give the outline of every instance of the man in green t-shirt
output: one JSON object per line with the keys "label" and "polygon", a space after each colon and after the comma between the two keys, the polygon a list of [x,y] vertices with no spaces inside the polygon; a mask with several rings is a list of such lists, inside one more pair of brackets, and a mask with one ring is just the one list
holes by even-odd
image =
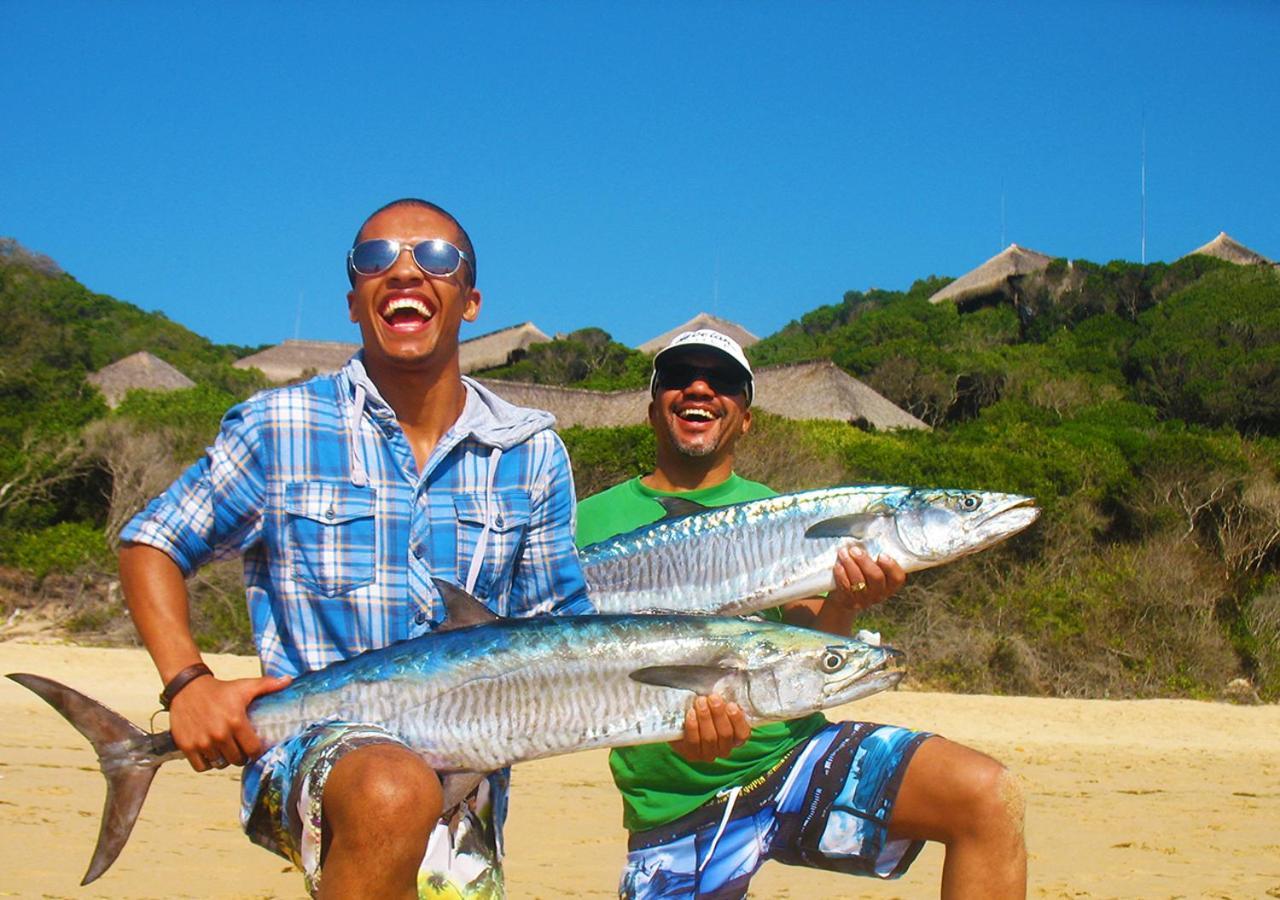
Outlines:
{"label": "man in green t-shirt", "polygon": [[[683,739],[671,743],[619,748],[610,754],[610,766],[624,803],[624,824],[630,832],[628,860],[619,891],[624,898],[732,898],[745,896],[751,877],[767,859],[855,874],[896,877],[906,871],[926,840],[941,841],[947,848],[942,880],[943,896],[996,898],[1025,896],[1026,864],[1021,793],[1014,777],[991,757],[928,733],[861,722],[830,724],[822,714],[750,728],[740,708],[714,696],[696,698],[687,715]],[[648,418],[658,440],[655,470],[581,501],[578,508],[578,544],[583,547],[658,520],[666,511],[654,498],[676,495],[710,507],[772,496],[773,490],[734,473],[735,445],[750,427],[754,384],[750,366],[738,343],[717,331],[683,332],[655,356]],[[872,559],[856,545],[840,550],[834,572],[837,588],[826,597],[799,601],[766,613],[771,618],[847,637],[858,613],[894,594],[906,581],[902,569],[889,557]]]}

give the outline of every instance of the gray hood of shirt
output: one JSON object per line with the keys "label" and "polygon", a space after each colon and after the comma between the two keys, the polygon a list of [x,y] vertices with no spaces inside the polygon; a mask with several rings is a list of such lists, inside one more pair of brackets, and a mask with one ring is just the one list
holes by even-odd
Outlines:
{"label": "gray hood of shirt", "polygon": [[[451,430],[458,430],[485,446],[496,447],[504,451],[520,444],[538,432],[552,428],[556,420],[549,412],[517,406],[505,400],[470,377],[462,376],[462,382],[466,391],[466,399],[463,411]],[[349,360],[342,371],[354,386],[363,386],[367,404],[376,404],[390,411],[389,404],[383,399],[364,368],[361,351]]]}

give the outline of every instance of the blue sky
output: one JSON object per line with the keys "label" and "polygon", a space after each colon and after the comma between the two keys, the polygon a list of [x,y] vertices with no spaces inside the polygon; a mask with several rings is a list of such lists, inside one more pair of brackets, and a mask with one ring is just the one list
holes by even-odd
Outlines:
{"label": "blue sky", "polygon": [[1260,253],[1280,259],[1280,61],[1280,4],[1268,3],[542,3],[107,3],[7,0],[0,68],[0,232],[52,257],[90,288],[157,311],[216,341],[256,345],[290,338],[359,340],[345,313],[343,256],[362,217],[390,198],[421,195],[454,211],[476,240],[484,307],[464,338],[529,319],[549,333],[596,325],[634,345],[706,309],[764,336],[849,289],[902,288],[930,273],[960,275],[1013,241],[1055,255],[1100,260],[1140,258],[1140,155],[1145,120],[1148,260],[1173,260],[1224,230]]}

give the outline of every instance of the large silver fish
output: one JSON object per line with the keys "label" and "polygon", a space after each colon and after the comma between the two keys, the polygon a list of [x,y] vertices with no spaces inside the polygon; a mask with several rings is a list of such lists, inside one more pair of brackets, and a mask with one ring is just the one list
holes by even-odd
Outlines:
{"label": "large silver fish", "polygon": [[812,490],[710,509],[677,497],[659,498],[669,515],[655,523],[584,548],[580,554],[591,600],[602,614],[663,612],[741,615],[834,589],[832,573],[838,547],[851,542],[859,543],[874,557],[882,553],[892,556],[907,573],[936,566],[996,544],[1030,525],[1040,514],[1031,497],[995,492],[871,485]]}
{"label": "large silver fish", "polygon": [[[598,616],[497,619],[483,605],[451,585],[438,581],[449,615],[441,630],[302,675],[284,690],[257,698],[249,708],[250,721],[267,744],[276,744],[316,722],[341,721],[378,724],[399,736],[444,776],[446,808],[464,796],[483,774],[513,763],[591,748],[671,740],[682,735],[684,717],[692,695],[718,693],[739,704],[752,722],[787,719],[864,697],[895,685],[901,679],[897,651],[802,628],[764,622],[708,616]],[[101,876],[123,849],[158,766],[180,756],[168,732],[150,735],[92,699],[39,675],[10,674],[60,711],[94,746],[109,787],[99,839],[83,885]]]}

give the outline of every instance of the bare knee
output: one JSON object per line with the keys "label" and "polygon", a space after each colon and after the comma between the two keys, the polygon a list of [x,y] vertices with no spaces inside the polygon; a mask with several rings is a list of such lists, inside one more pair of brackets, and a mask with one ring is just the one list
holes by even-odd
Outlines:
{"label": "bare knee", "polygon": [[1021,842],[1024,817],[1024,799],[1019,780],[1003,764],[985,754],[935,736],[920,747],[908,768],[891,823],[891,830],[906,836],[940,841],[949,844],[960,841],[998,839]]}
{"label": "bare knee", "polygon": [[383,841],[388,836],[397,835],[415,843],[429,834],[441,815],[442,796],[439,779],[425,761],[408,749],[394,744],[375,744],[349,752],[336,763],[326,783],[322,800],[322,808],[326,823],[333,832],[377,836]]}
{"label": "bare knee", "polygon": [[972,750],[964,768],[957,772],[952,803],[957,814],[954,819],[963,830],[970,833],[1011,832],[1022,833],[1025,810],[1025,803],[1021,786],[1017,778],[1001,762]]}

